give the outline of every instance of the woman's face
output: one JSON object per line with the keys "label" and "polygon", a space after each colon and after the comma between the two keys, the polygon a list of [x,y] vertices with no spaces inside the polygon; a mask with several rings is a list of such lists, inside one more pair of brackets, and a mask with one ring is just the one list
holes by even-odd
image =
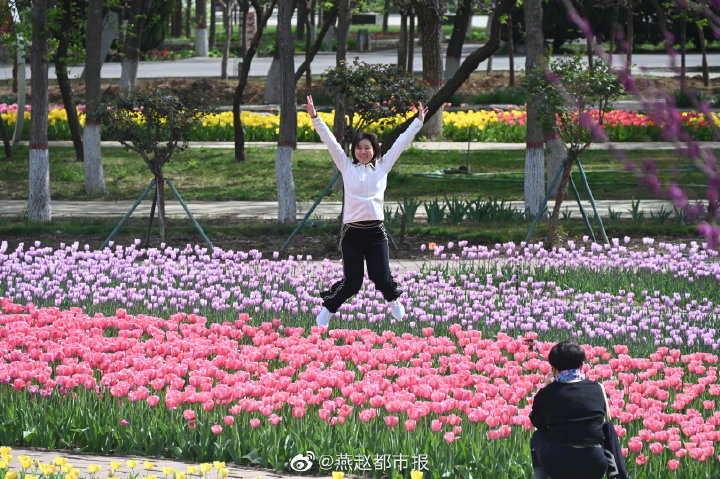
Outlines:
{"label": "woman's face", "polygon": [[374,156],[374,150],[371,142],[367,139],[362,139],[355,145],[354,156],[361,164],[365,165],[369,164],[372,160]]}

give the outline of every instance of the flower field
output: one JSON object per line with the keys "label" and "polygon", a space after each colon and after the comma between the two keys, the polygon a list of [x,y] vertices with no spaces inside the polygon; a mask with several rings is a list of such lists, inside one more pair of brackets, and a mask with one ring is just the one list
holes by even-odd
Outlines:
{"label": "flower field", "polygon": [[720,342],[720,256],[698,244],[676,245],[624,238],[605,246],[582,240],[548,252],[539,245],[503,244],[487,247],[459,243],[433,247],[423,271],[398,272],[408,316],[403,322],[390,319],[389,308],[370,283],[332,319],[330,331],[313,325],[320,304],[318,294],[341,276],[339,265],[306,257],[265,258],[258,252],[208,251],[201,247],[140,249],[138,244],[96,251],[76,244],[49,248],[37,243],[9,251],[6,242],[0,246],[0,368],[0,445],[175,456],[198,461],[221,461],[327,474],[334,470],[380,477],[410,477],[410,470],[425,471],[425,477],[519,478],[529,476],[530,402],[550,369],[545,357],[555,341],[572,337],[583,344],[588,356],[586,374],[605,386],[632,478],[717,478],[720,474],[720,418],[717,350]]}
{"label": "flower field", "polygon": [[[504,110],[495,109],[491,110],[444,111],[444,137],[452,141],[511,142],[524,142],[526,112],[515,107]],[[604,116],[604,129],[611,141],[662,141],[662,127],[668,120],[628,110],[612,110]],[[276,141],[279,130],[279,115],[275,113],[266,113],[243,111],[241,115],[247,141]],[[191,137],[194,141],[234,141],[232,111],[206,114],[200,127],[196,128]],[[698,141],[711,141],[715,139],[713,129],[708,118],[697,112],[678,113],[680,124]],[[54,140],[66,140],[70,137],[66,111],[62,105],[53,105],[49,111],[49,139]],[[308,117],[304,112],[298,114],[298,141],[320,141]],[[0,114],[9,125],[14,125],[17,105],[0,104]],[[388,129],[403,121],[405,117],[398,116],[395,122],[384,128],[378,125],[372,125],[367,129],[381,135]],[[320,112],[321,117],[331,126],[334,114]],[[84,124],[84,105],[79,105],[78,109],[81,124]],[[720,123],[720,114],[714,113],[713,123]],[[25,118],[30,119],[30,107],[26,105]]]}

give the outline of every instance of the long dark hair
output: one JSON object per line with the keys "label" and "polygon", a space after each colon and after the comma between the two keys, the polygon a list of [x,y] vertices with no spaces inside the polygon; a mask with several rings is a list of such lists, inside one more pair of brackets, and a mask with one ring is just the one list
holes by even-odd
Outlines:
{"label": "long dark hair", "polygon": [[373,148],[373,156],[372,160],[373,162],[379,159],[381,154],[380,145],[377,137],[374,133],[364,132],[359,132],[354,135],[351,144],[351,153],[353,160],[354,164],[360,163],[355,156],[355,149],[360,140],[369,140]]}

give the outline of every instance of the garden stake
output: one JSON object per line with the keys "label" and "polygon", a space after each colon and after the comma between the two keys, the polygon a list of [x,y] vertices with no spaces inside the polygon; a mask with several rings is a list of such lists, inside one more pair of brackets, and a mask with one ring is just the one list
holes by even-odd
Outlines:
{"label": "garden stake", "polygon": [[156,189],[155,194],[153,197],[153,201],[151,207],[149,221],[147,234],[145,244],[146,249],[149,245],[150,236],[153,223],[158,194],[157,187],[156,184]]}
{"label": "garden stake", "polygon": [[593,241],[594,242],[596,241],[596,237],[580,199],[579,193],[572,177],[572,175],[569,176],[569,181],[572,188],[573,193],[576,199],[580,212]]}
{"label": "garden stake", "polygon": [[578,157],[576,160],[579,171],[584,184],[588,194],[589,198],[591,204],[597,221],[600,227],[601,232],[604,240],[606,244],[609,244],[609,240],[605,231],[603,223],[601,218],[597,210],[595,202],[587,180],[586,174]]}
{"label": "garden stake", "polygon": [[156,181],[154,178],[141,194],[136,201],[110,234],[103,244],[101,245],[100,250],[104,249],[131,215],[140,203],[147,195],[151,188],[155,185]]}
{"label": "garden stake", "polygon": [[537,213],[532,223],[526,236],[524,241],[528,242],[537,226],[540,220],[547,210],[547,202],[552,192],[556,187],[561,175],[564,168],[560,168],[553,179],[549,188],[547,191],[540,208]]}
{"label": "garden stake", "polygon": [[193,215],[175,187],[171,179],[165,177],[165,179],[171,190],[174,194],[184,209],[188,216],[203,239],[205,243],[209,246],[211,254],[214,252],[214,247],[209,239],[204,232],[202,228]]}
{"label": "garden stake", "polygon": [[288,238],[283,244],[280,249],[279,253],[284,253],[286,249],[302,227],[303,227],[314,210],[319,204],[322,199],[326,196],[330,189],[340,176],[340,172],[341,171],[337,170],[333,177],[320,194],[316,200],[313,204],[309,209],[302,220],[295,228]]}

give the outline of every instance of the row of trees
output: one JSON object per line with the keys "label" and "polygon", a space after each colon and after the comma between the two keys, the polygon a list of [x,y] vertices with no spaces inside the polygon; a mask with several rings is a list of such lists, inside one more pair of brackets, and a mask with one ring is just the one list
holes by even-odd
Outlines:
{"label": "row of trees", "polygon": [[[294,43],[291,24],[294,11],[305,0],[253,0],[240,3],[245,16],[252,8],[258,20],[256,31],[246,46],[233,100],[236,134],[235,155],[238,162],[245,159],[240,113],[251,64],[268,20],[277,7],[276,54],[266,84],[277,87],[276,98],[281,107],[281,122],[276,162],[279,207],[278,218],[280,222],[295,222],[296,210],[291,164],[295,147],[296,115],[296,83],[309,72],[312,60],[330,25],[337,24],[337,69],[346,68],[346,50],[352,4],[350,0],[327,1],[322,12],[323,23],[313,43],[308,36],[305,61],[296,70],[293,57]],[[424,134],[433,137],[441,131],[442,107],[481,62],[489,58],[498,48],[503,23],[517,6],[517,0],[460,0],[453,33],[444,56],[457,63],[456,67],[443,68],[441,42],[443,16],[446,9],[444,0],[396,0],[395,4],[408,15],[416,15],[422,43],[423,81],[429,88],[428,115]],[[526,209],[531,215],[538,212],[545,196],[545,146],[549,150],[548,176],[555,176],[554,172],[568,165],[565,143],[555,124],[542,121],[540,112],[547,108],[546,99],[537,93],[528,104],[528,132],[525,191]],[[47,95],[33,95],[33,122],[31,131],[29,215],[31,219],[43,221],[50,219],[49,200],[47,129]],[[48,21],[48,12],[64,11],[59,3],[50,8],[48,0],[32,0],[32,56],[33,92],[47,92],[47,60],[53,22]],[[85,29],[85,79],[89,94],[88,103],[99,104],[100,54],[96,49],[100,14],[109,10],[103,8],[105,0],[88,0]],[[544,37],[542,33],[543,0],[523,0],[527,46],[526,71],[548,71]],[[102,181],[102,160],[99,145],[99,126],[91,116],[84,133],[83,159],[85,164],[87,190],[94,195],[104,192]],[[127,56],[137,64],[138,38],[151,17],[148,13],[151,0],[129,0],[125,7],[129,13],[124,24]],[[471,17],[477,11],[490,11],[488,41],[460,62],[459,55]],[[588,40],[589,52],[602,58],[607,55],[598,48],[598,41],[589,22],[585,20],[575,4],[583,5],[582,1],[563,0],[569,17]],[[715,4],[719,0],[705,0],[701,2],[685,2],[677,5],[689,11],[704,13],[710,26],[719,31]],[[346,133],[345,114],[348,110],[347,99],[337,94],[336,135],[342,140]],[[410,121],[388,133],[382,148],[387,150]],[[406,22],[403,30],[408,38],[412,22]],[[668,46],[672,44],[670,34],[665,29]],[[399,56],[398,65],[402,68],[407,66]],[[308,19],[307,31],[314,27]],[[134,76],[131,64],[128,75]],[[130,81],[125,89],[133,89]],[[316,5],[310,1],[305,7]]]}

